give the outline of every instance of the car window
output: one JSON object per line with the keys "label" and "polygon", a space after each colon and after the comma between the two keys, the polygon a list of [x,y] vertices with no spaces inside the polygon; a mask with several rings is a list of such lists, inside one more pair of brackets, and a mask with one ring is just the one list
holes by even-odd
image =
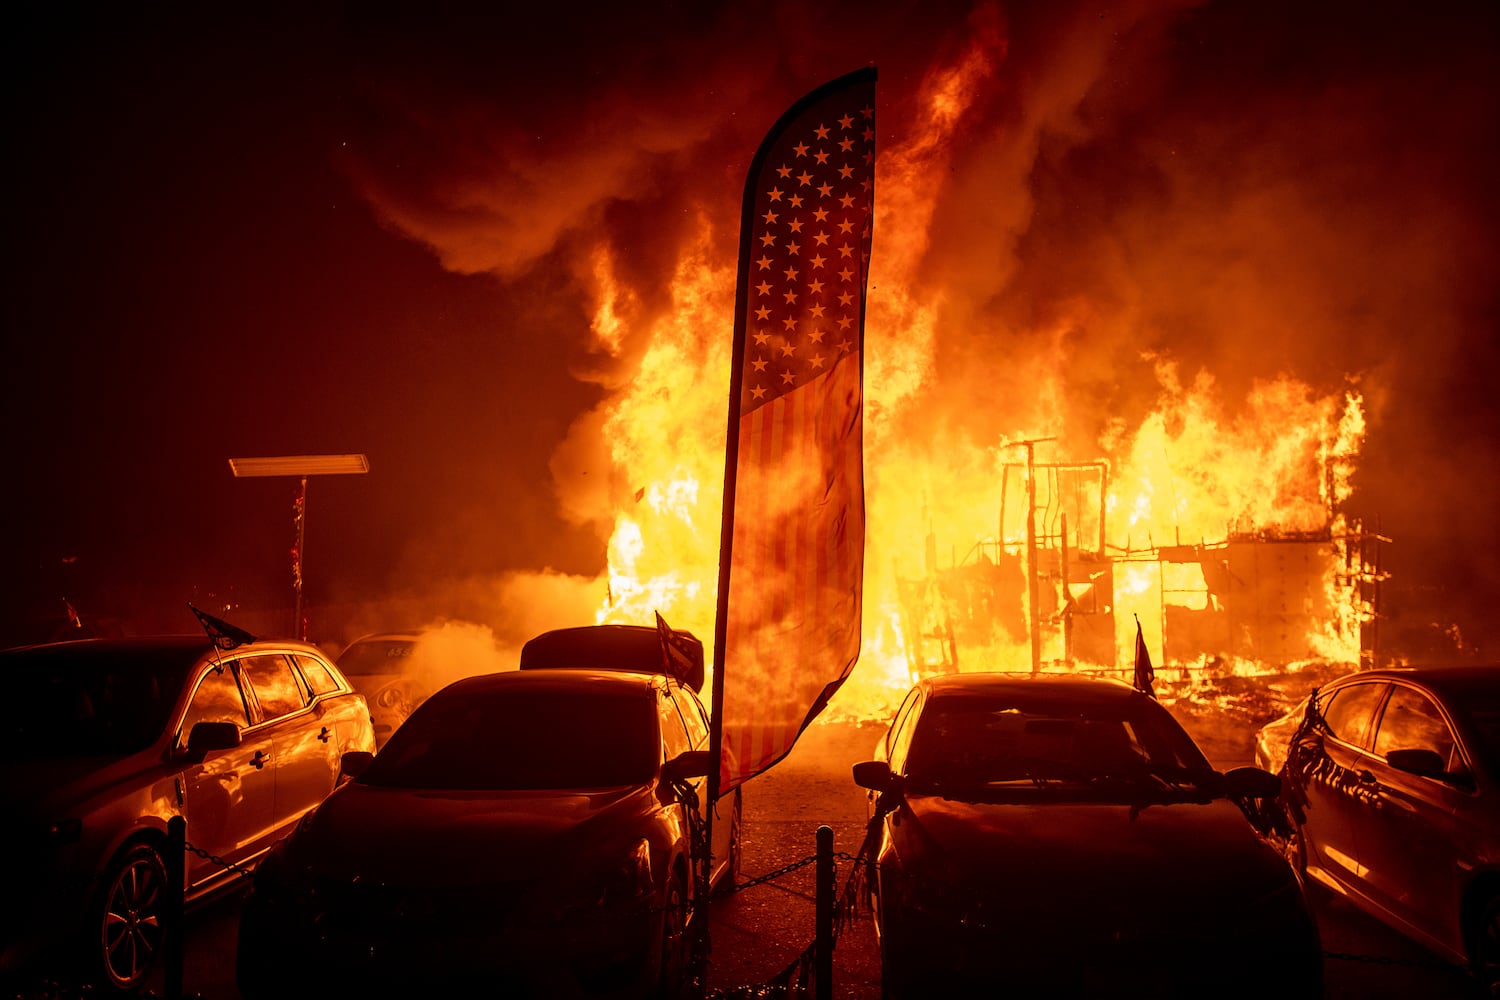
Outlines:
{"label": "car window", "polygon": [[249,725],[247,709],[232,669],[224,666],[215,666],[206,673],[196,688],[184,716],[178,739],[179,744],[185,745],[192,728],[197,722],[231,722],[243,730]]}
{"label": "car window", "polygon": [[646,784],[657,772],[662,754],[655,704],[648,689],[621,691],[521,691],[504,688],[436,695],[417,709],[393,735],[358,781],[364,784],[388,787],[482,790],[577,789]]}
{"label": "car window", "polygon": [[710,735],[707,717],[699,700],[687,689],[674,684],[669,687],[681,713],[682,720],[688,732],[693,747],[703,747],[707,742]]}
{"label": "car window", "polygon": [[1125,702],[1081,702],[998,695],[932,698],[916,722],[905,773],[915,780],[943,785],[971,786],[1016,782],[1092,780],[1109,777],[1130,777],[1144,774],[1148,769],[1171,770],[1205,767],[1207,762],[1180,726],[1160,706]]}
{"label": "car window", "polygon": [[1374,747],[1376,753],[1383,756],[1395,749],[1429,749],[1439,754],[1445,762],[1445,769],[1451,772],[1464,770],[1453,734],[1437,705],[1417,690],[1399,685],[1394,689],[1380,720]]}
{"label": "car window", "polygon": [[310,656],[295,653],[294,658],[313,696],[337,693],[341,688],[325,664]]}
{"label": "car window", "polygon": [[242,675],[247,678],[261,709],[262,720],[268,721],[297,711],[304,707],[303,695],[290,664],[284,656],[277,654],[246,657],[238,662]]}
{"label": "car window", "polygon": [[1386,685],[1381,683],[1365,683],[1346,686],[1332,693],[1327,702],[1321,709],[1323,720],[1328,731],[1339,739],[1359,747],[1368,746],[1367,739],[1374,714],[1386,689]]}
{"label": "car window", "polygon": [[409,638],[396,639],[372,639],[357,641],[339,655],[337,662],[341,670],[348,676],[356,676],[400,673],[409,663],[415,647],[415,642]]}
{"label": "car window", "polygon": [[911,709],[918,697],[918,690],[914,687],[906,696],[899,707],[887,732],[884,743],[886,759],[890,760],[896,736],[901,730],[909,715]]}
{"label": "car window", "polygon": [[658,695],[658,708],[665,758],[671,759],[692,749],[689,734],[684,724],[680,710],[676,702],[665,689],[660,689]]}
{"label": "car window", "polygon": [[899,711],[887,743],[888,764],[895,773],[903,773],[914,727],[913,723],[922,713],[923,698],[920,692],[914,690],[908,697]]}

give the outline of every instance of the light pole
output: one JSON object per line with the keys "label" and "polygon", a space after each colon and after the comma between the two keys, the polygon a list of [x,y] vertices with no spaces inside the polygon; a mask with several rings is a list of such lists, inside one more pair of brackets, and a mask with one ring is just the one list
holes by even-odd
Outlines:
{"label": "light pole", "polygon": [[363,454],[343,454],[339,455],[305,455],[228,459],[234,477],[300,476],[300,487],[294,504],[295,546],[293,550],[294,614],[293,636],[305,642],[307,638],[302,612],[303,576],[302,572],[305,532],[307,477],[311,475],[364,474],[369,470],[368,458]]}

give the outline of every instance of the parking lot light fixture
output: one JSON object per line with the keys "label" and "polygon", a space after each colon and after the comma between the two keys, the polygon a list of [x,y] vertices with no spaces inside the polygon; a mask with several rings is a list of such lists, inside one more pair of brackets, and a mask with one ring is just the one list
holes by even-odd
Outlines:
{"label": "parking lot light fixture", "polygon": [[300,455],[228,459],[232,474],[237,478],[250,477],[299,476],[300,486],[294,505],[295,544],[293,550],[294,618],[292,636],[306,642],[307,630],[302,610],[303,570],[305,535],[307,478],[313,475],[365,474],[370,470],[367,456],[362,454],[335,454],[331,455]]}

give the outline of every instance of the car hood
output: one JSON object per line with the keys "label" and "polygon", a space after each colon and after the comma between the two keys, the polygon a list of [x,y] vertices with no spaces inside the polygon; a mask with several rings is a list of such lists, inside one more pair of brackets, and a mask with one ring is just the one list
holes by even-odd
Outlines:
{"label": "car hood", "polygon": [[524,879],[585,864],[591,856],[611,857],[644,835],[660,805],[649,786],[629,787],[584,793],[548,791],[448,791],[394,789],[349,782],[336,791],[305,820],[286,844],[285,859],[293,866],[314,868],[320,876],[335,879],[364,878],[387,882],[410,882],[432,885]]}
{"label": "car hood", "polygon": [[46,822],[74,816],[92,800],[125,783],[138,783],[154,771],[166,776],[172,768],[162,762],[159,748],[153,748],[125,756],[79,756],[0,763],[0,786],[7,790],[0,802],[0,816],[5,821]]}
{"label": "car hood", "polygon": [[968,802],[932,796],[913,796],[887,820],[901,869],[915,876],[1028,898],[1038,906],[1076,913],[1080,894],[1087,895],[1090,908],[1117,905],[1135,910],[1169,908],[1175,912],[1210,914],[1242,907],[1296,881],[1287,862],[1258,836],[1236,804],[1223,799],[1132,806],[1128,804],[1051,802],[1035,804]]}

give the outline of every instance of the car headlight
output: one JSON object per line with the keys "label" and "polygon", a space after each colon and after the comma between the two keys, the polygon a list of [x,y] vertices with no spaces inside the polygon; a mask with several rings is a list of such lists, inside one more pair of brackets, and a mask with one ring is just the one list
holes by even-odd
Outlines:
{"label": "car headlight", "polygon": [[601,906],[637,900],[652,893],[654,887],[649,842],[642,838],[611,868],[605,872],[597,899]]}

